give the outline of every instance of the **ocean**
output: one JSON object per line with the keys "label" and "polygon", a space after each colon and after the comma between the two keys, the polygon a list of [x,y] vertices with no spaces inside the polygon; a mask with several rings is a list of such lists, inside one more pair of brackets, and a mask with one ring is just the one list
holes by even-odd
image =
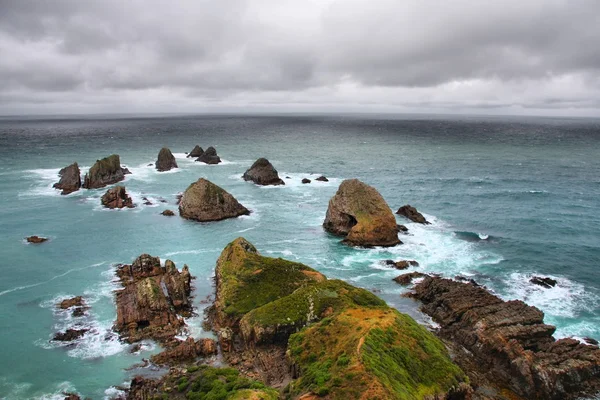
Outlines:
{"label": "ocean", "polygon": [[[545,312],[546,322],[557,326],[556,337],[600,337],[600,120],[526,117],[474,117],[410,115],[301,116],[218,116],[0,118],[0,390],[0,399],[61,398],[62,391],[74,391],[94,399],[109,398],[136,373],[159,374],[151,368],[129,368],[159,351],[158,345],[146,341],[141,352],[133,355],[111,330],[116,314],[113,300],[115,263],[128,263],[143,252],[174,261],[180,269],[186,263],[195,279],[194,300],[199,315],[188,320],[190,336],[212,336],[202,329],[202,313],[212,293],[215,262],[225,245],[240,235],[250,240],[262,254],[302,262],[333,278],[339,278],[372,291],[392,305],[425,323],[431,323],[411,300],[401,296],[406,290],[391,280],[402,272],[383,266],[382,260],[416,259],[421,265],[408,270],[472,278],[505,299],[521,299]],[[377,188],[394,211],[405,203],[415,206],[433,224],[417,225],[397,215],[398,223],[408,226],[410,234],[399,236],[404,243],[392,248],[349,248],[321,228],[328,204],[342,180],[355,177]],[[59,169],[77,160],[84,173],[96,160],[115,153],[132,172],[123,182],[138,207],[121,210],[105,210],[99,201],[106,189],[81,190],[65,197],[52,187]],[[253,212],[248,216],[212,223],[200,223],[159,215],[165,209],[177,210],[176,195],[202,176],[228,191]],[[270,159],[287,185],[262,188],[240,178],[243,173],[259,156]],[[91,307],[88,316],[77,320],[55,308],[59,300],[81,294]],[[77,324],[91,329],[75,346],[58,345],[50,341],[54,333]],[[195,145],[215,147],[224,162],[218,165],[203,165],[185,157]],[[180,168],[161,174],[151,166],[163,146],[171,148]],[[533,275],[555,278],[558,285],[550,290],[528,282]],[[39,245],[26,244],[24,237],[32,235],[48,236],[49,241]],[[321,173],[329,178],[329,182],[314,181]],[[154,204],[145,206],[141,197],[146,197]],[[305,177],[314,180],[309,184],[300,183]]]}

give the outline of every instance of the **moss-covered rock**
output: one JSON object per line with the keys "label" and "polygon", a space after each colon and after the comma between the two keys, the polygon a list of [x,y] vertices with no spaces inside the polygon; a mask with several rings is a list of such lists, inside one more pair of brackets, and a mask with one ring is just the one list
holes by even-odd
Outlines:
{"label": "moss-covered rock", "polygon": [[203,222],[216,221],[250,214],[249,210],[238,202],[234,197],[222,188],[201,177],[197,182],[192,183],[186,190],[183,195],[179,204],[179,213],[184,218]]}
{"label": "moss-covered rock", "polygon": [[333,234],[345,237],[344,242],[355,246],[393,246],[402,242],[398,239],[398,229],[394,215],[382,196],[372,187],[356,179],[343,181],[334,197],[330,200],[325,220],[323,225],[326,230]]}

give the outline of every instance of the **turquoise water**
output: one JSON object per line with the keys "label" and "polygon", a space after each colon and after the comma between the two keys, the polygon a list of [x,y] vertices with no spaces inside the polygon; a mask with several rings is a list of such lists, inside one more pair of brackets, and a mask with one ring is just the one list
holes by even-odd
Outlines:
{"label": "turquoise water", "polygon": [[[301,261],[329,275],[372,290],[391,304],[427,323],[412,301],[399,296],[405,290],[390,280],[400,273],[380,265],[381,259],[415,259],[422,265],[417,270],[450,276],[469,275],[507,299],[520,298],[544,310],[547,322],[558,325],[557,336],[600,337],[600,121],[592,120],[520,118],[364,117],[205,117],[46,119],[0,119],[0,290],[0,397],[10,399],[58,397],[62,390],[73,390],[97,400],[117,392],[111,386],[125,384],[136,370],[125,370],[159,349],[148,342],[141,353],[132,355],[110,330],[116,315],[112,292],[116,287],[113,274],[115,263],[129,262],[143,252],[173,260],[180,268],[187,263],[196,279],[194,295],[200,316],[188,320],[192,336],[210,336],[201,329],[202,311],[211,292],[215,261],[225,245],[238,236],[246,236],[263,254]],[[434,224],[423,227],[397,218],[410,229],[410,235],[400,236],[405,244],[389,249],[355,249],[344,246],[320,228],[330,199],[343,179],[356,177],[376,187],[394,210],[407,203],[417,207]],[[100,206],[101,189],[61,196],[52,187],[60,168],[75,161],[87,170],[97,158],[117,153],[133,173],[124,182],[138,206],[130,210],[104,210]],[[253,212],[249,217],[204,224],[159,215],[165,208],[176,210],[175,195],[203,176],[227,190]],[[80,323],[93,329],[73,347],[61,347],[48,342],[55,332],[75,323],[67,314],[56,311],[54,305],[63,298],[82,294],[92,309]],[[240,178],[256,158],[264,156],[270,159],[288,183],[282,187],[258,187]],[[216,167],[195,163],[184,156],[197,144],[216,147],[224,162]],[[151,165],[163,145],[175,152],[180,169],[158,174]],[[555,277],[560,282],[556,288],[543,289],[527,282],[533,274]],[[43,245],[27,245],[22,238],[35,234],[51,238]],[[324,173],[331,181],[300,184],[302,177],[315,178]],[[155,205],[144,207],[140,197],[147,196]]]}

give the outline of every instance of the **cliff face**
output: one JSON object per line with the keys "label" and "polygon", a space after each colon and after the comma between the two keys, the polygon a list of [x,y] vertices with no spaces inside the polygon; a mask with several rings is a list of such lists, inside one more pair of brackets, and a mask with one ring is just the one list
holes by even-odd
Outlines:
{"label": "cliff face", "polygon": [[343,181],[335,196],[330,200],[323,227],[331,233],[339,236],[345,236],[344,242],[357,246],[393,246],[402,242],[398,239],[398,229],[394,215],[382,196],[372,187],[356,179]]}
{"label": "cliff face", "polygon": [[253,245],[241,237],[226,246],[216,263],[216,298],[210,313],[212,322],[227,360],[245,373],[262,379],[269,384],[284,386],[289,382],[289,392],[292,398],[354,398],[358,399],[385,398],[465,398],[469,389],[464,385],[465,375],[450,359],[443,344],[424,328],[408,317],[387,306],[384,302],[371,293],[338,280],[329,280],[322,274],[303,264],[261,256]]}

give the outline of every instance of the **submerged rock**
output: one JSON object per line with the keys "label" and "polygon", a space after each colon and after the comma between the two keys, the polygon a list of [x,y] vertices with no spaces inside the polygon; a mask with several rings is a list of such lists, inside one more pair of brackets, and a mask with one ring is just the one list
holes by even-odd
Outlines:
{"label": "submerged rock", "polygon": [[584,393],[590,393],[600,388],[600,350],[596,347],[584,345],[573,339],[554,340],[555,327],[544,323],[543,312],[518,300],[504,301],[480,287],[437,277],[427,277],[415,286],[413,297],[423,302],[422,310],[433,318],[440,326],[439,335],[448,340],[456,347],[457,361],[469,375],[474,385],[498,387],[504,392],[511,391],[524,398],[537,399],[573,399]]}
{"label": "submerged rock", "polygon": [[84,188],[89,189],[101,188],[118,182],[124,180],[124,175],[130,173],[127,169],[121,167],[119,155],[113,154],[113,155],[97,161],[90,169],[85,176],[83,186]]}
{"label": "submerged rock", "polygon": [[131,208],[135,207],[131,198],[126,192],[125,187],[120,185],[109,189],[107,191],[101,198],[101,203],[104,207],[112,209],[119,208]]}
{"label": "submerged rock", "polygon": [[356,179],[343,181],[334,197],[330,200],[325,220],[323,226],[328,232],[340,236],[345,236],[344,242],[354,246],[392,246],[402,243],[398,238],[398,230],[395,218],[391,210],[381,195],[372,187]]}
{"label": "submerged rock", "polygon": [[401,215],[405,217],[414,222],[424,224],[430,224],[421,213],[418,212],[417,209],[409,205],[405,205],[401,207],[400,207],[396,213],[396,214]]}
{"label": "submerged rock", "polygon": [[541,286],[545,288],[551,288],[557,285],[557,281],[551,278],[547,277],[545,277],[533,276],[530,280],[531,283]]}
{"label": "submerged rock", "polygon": [[90,330],[88,329],[76,329],[70,328],[63,332],[57,332],[53,338],[54,341],[72,341],[77,339],[81,337],[87,332]]}
{"label": "submerged rock", "polygon": [[186,157],[190,158],[191,157],[197,158],[198,157],[203,156],[201,155],[205,152],[204,151],[199,145],[196,145],[191,152],[188,153]]}
{"label": "submerged rock", "polygon": [[285,183],[279,176],[277,171],[269,161],[265,158],[259,158],[243,175],[243,179],[246,181],[252,181],[259,185],[285,185]]}
{"label": "submerged rock", "polygon": [[48,238],[42,237],[35,235],[25,238],[27,239],[25,240],[29,243],[37,244],[42,243],[48,240]]}
{"label": "submerged rock", "polygon": [[58,174],[60,178],[59,182],[55,183],[53,186],[54,188],[62,190],[61,195],[66,195],[79,190],[82,185],[81,181],[80,170],[76,162],[61,169]]}
{"label": "submerged rock", "polygon": [[204,222],[221,220],[250,214],[250,211],[242,205],[230,194],[223,189],[204,178],[200,178],[197,182],[191,184],[184,193],[179,204],[179,213],[184,218]]}
{"label": "submerged rock", "polygon": [[143,253],[130,265],[123,265],[118,268],[117,275],[125,289],[116,292],[117,318],[114,328],[124,339],[130,343],[149,338],[165,342],[172,339],[185,324],[181,317],[190,315],[192,307],[189,299],[191,275],[186,264],[180,273],[172,261],[166,260],[164,266],[161,266],[160,259]]}
{"label": "submerged rock", "polygon": [[157,170],[160,172],[168,171],[174,168],[178,168],[176,160],[174,156],[169,149],[165,147],[161,149],[158,155],[158,158],[155,164]]}
{"label": "submerged rock", "polygon": [[215,148],[211,146],[211,147],[207,148],[195,161],[204,162],[202,163],[211,164],[217,164],[221,162],[221,160],[219,156],[218,156]]}
{"label": "submerged rock", "polygon": [[327,177],[326,179],[326,177],[322,175],[315,179],[317,181],[327,182],[329,181]]}

